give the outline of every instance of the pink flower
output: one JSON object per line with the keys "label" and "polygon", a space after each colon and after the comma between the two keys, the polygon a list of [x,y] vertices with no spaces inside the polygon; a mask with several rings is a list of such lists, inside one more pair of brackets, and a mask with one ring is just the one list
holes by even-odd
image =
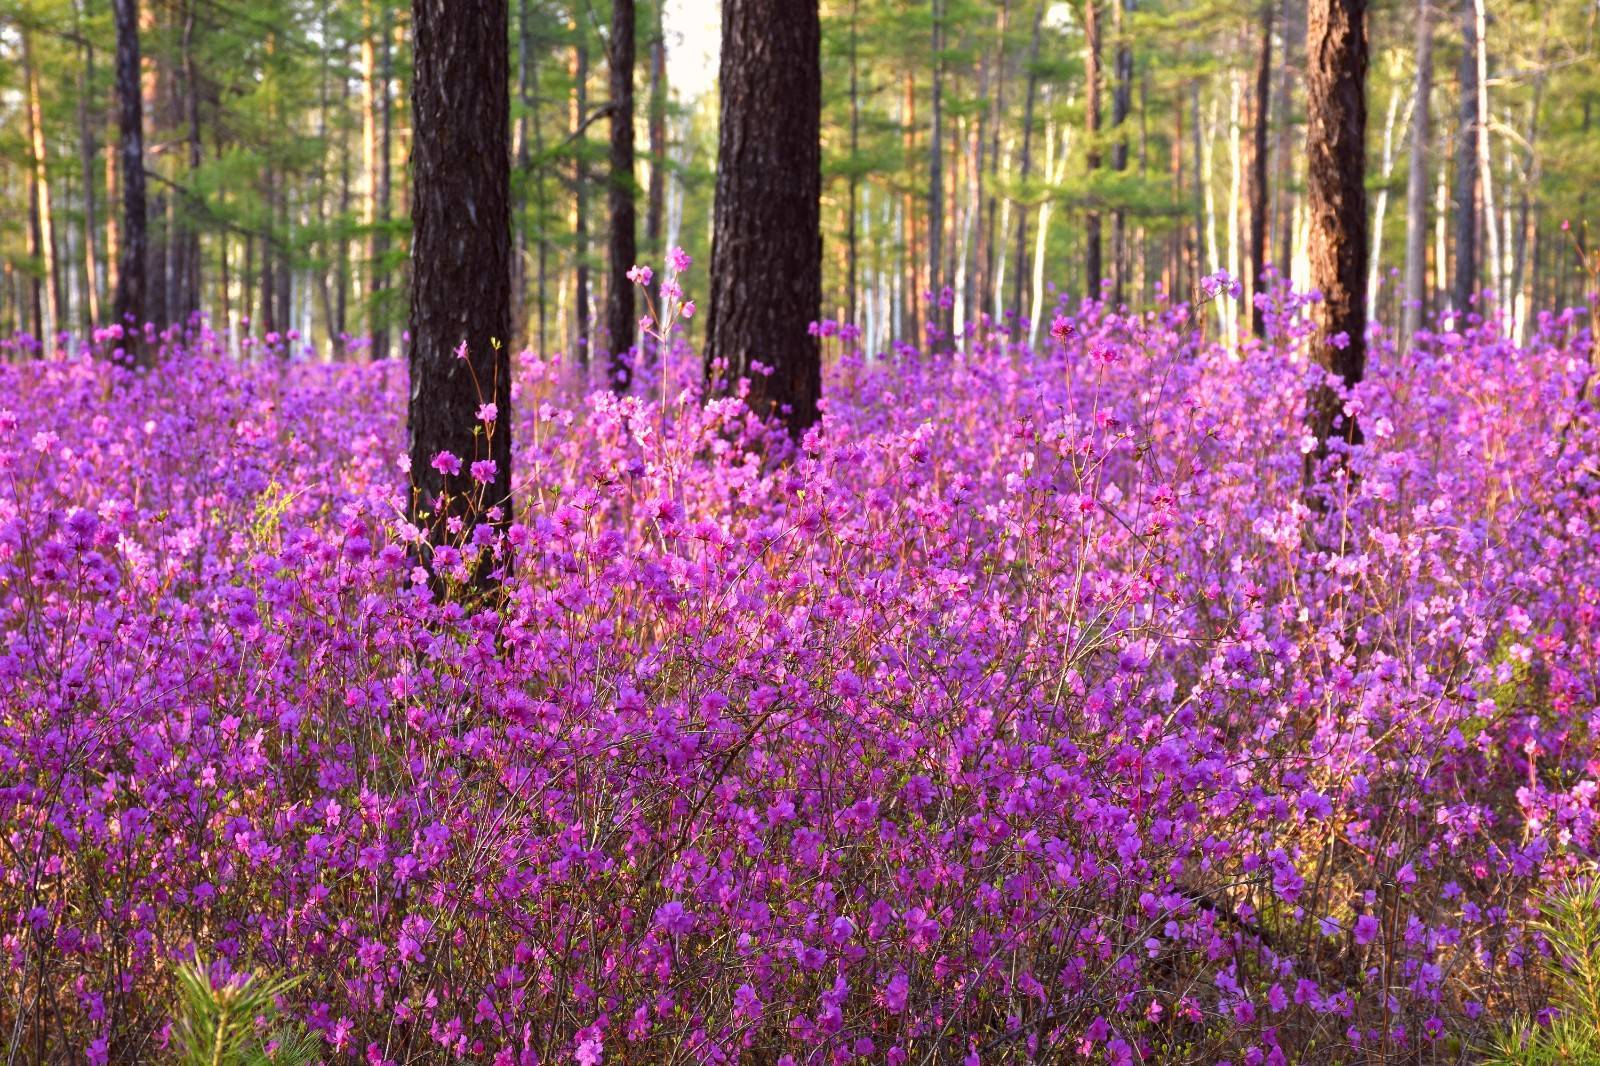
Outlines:
{"label": "pink flower", "polygon": [[468,348],[466,340],[463,338],[454,350],[454,354],[457,359],[464,360],[467,358]]}
{"label": "pink flower", "polygon": [[670,270],[674,273],[679,274],[686,272],[692,264],[692,259],[680,246],[674,246],[669,250],[667,258]]}
{"label": "pink flower", "polygon": [[472,478],[479,483],[488,484],[494,480],[497,472],[497,463],[493,460],[479,460],[472,464],[470,470]]}
{"label": "pink flower", "polygon": [[693,300],[684,302],[681,308],[681,314],[684,319],[692,319],[696,311],[696,306]]}
{"label": "pink flower", "polygon": [[635,265],[626,272],[626,277],[636,285],[645,286],[649,284],[653,276],[653,272],[650,267],[642,265]]}
{"label": "pink flower", "polygon": [[1059,343],[1063,343],[1074,334],[1075,328],[1072,322],[1065,314],[1055,314],[1050,329],[1050,336]]}
{"label": "pink flower", "polygon": [[456,475],[460,473],[462,468],[462,463],[459,457],[448,451],[440,451],[431,459],[430,466],[441,474],[450,475]]}
{"label": "pink flower", "polygon": [[496,420],[498,412],[497,404],[492,403],[484,403],[479,406],[477,412],[477,419],[482,422],[487,423],[492,423]]}

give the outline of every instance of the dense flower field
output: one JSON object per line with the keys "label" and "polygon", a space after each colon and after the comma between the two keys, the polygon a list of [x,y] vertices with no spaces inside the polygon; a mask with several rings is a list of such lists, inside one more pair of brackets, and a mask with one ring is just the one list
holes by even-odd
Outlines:
{"label": "dense flower field", "polygon": [[1427,335],[1402,356],[1380,339],[1372,376],[1350,399],[1366,439],[1311,501],[1304,492],[1305,308],[1287,300],[1272,343],[1229,356],[1174,310],[1133,321],[1086,307],[1038,354],[986,333],[961,354],[861,360],[832,328],[823,425],[796,446],[762,428],[735,398],[697,402],[685,349],[623,399],[578,388],[559,365],[523,357],[510,414],[519,508],[501,537],[483,530],[440,568],[463,576],[481,551],[512,567],[499,591],[433,592],[404,526],[404,366],[226,358],[205,330],[169,337],[161,369],[145,376],[81,355],[0,367],[0,1020],[19,1059],[159,1060],[173,1038],[174,965],[198,956],[216,973],[267,971],[300,978],[284,1009],[321,1035],[329,1062],[756,1063],[1462,1061],[1509,1020],[1546,1006],[1531,918],[1541,894],[1589,870],[1600,842],[1600,420],[1585,402],[1592,345],[1587,314],[1546,315],[1523,348],[1485,327]]}

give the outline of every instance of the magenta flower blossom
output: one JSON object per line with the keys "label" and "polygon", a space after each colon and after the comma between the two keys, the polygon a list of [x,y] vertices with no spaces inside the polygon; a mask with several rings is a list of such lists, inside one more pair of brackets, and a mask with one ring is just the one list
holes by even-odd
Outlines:
{"label": "magenta flower blossom", "polygon": [[430,466],[441,474],[450,475],[458,475],[462,468],[462,462],[459,457],[448,451],[439,451],[430,462]]}
{"label": "magenta flower blossom", "polygon": [[476,414],[478,421],[488,424],[495,422],[498,416],[498,408],[496,404],[492,403],[482,403],[478,408]]}
{"label": "magenta flower blossom", "polygon": [[688,271],[692,263],[692,258],[680,246],[673,246],[669,251],[667,257],[670,271],[675,274],[682,274]]}
{"label": "magenta flower blossom", "polygon": [[653,278],[653,272],[650,267],[642,265],[635,265],[626,271],[626,276],[633,284],[641,286],[647,286]]}
{"label": "magenta flower blossom", "polygon": [[493,460],[479,460],[472,463],[470,470],[471,476],[474,481],[484,484],[492,482],[495,478],[497,471],[497,463]]}

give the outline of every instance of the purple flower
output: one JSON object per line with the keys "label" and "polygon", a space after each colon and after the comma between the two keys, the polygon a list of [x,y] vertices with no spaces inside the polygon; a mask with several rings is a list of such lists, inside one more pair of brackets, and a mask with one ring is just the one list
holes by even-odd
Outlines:
{"label": "purple flower", "polygon": [[457,475],[461,472],[462,466],[461,459],[450,451],[439,451],[430,462],[430,466],[435,470],[444,475]]}
{"label": "purple flower", "polygon": [[635,265],[626,272],[627,279],[636,285],[647,286],[653,278],[653,272],[650,267],[642,265]]}
{"label": "purple flower", "polygon": [[689,270],[692,263],[691,256],[678,246],[673,246],[669,251],[667,257],[669,268],[674,274],[681,274]]}
{"label": "purple flower", "polygon": [[693,915],[685,909],[684,905],[678,901],[671,901],[659,907],[656,912],[655,919],[657,926],[670,935],[676,936],[685,935],[691,932],[695,923]]}
{"label": "purple flower", "polygon": [[477,460],[471,466],[470,471],[472,479],[484,485],[494,481],[497,471],[497,463],[493,460]]}

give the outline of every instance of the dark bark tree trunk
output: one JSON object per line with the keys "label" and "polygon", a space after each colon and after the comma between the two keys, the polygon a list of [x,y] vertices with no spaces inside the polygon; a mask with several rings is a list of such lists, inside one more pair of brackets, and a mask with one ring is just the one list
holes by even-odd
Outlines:
{"label": "dark bark tree trunk", "polygon": [[574,226],[576,269],[575,315],[577,359],[579,366],[586,370],[589,364],[590,318],[589,298],[587,192],[588,172],[584,152],[586,146],[582,140],[587,108],[588,59],[587,29],[576,15],[573,22],[576,32],[574,48],[574,104],[572,121],[573,135],[581,139],[575,146]]}
{"label": "dark bark tree trunk", "polygon": [[[1047,4],[1041,0],[1034,19],[1029,57],[1024,106],[1022,139],[1019,164],[1019,184],[1025,186],[1031,174],[1031,140],[1037,92],[1037,69],[1041,40],[1042,26]],[[1027,237],[1027,212],[1025,203],[1017,203],[1018,216],[1015,243],[1015,263],[1011,309],[1017,316],[1019,329],[1022,315],[1024,283],[1027,269],[1026,247]]]}
{"label": "dark bark tree trunk", "polygon": [[517,42],[516,99],[518,103],[512,134],[515,187],[512,206],[513,242],[510,283],[515,337],[519,348],[527,344],[528,325],[527,300],[527,261],[528,217],[526,183],[532,168],[532,160],[529,143],[529,125],[533,104],[532,81],[537,76],[532,60],[531,12],[529,0],[517,0]]}
{"label": "dark bark tree trunk", "polygon": [[1271,120],[1271,49],[1275,0],[1265,0],[1262,4],[1262,28],[1255,78],[1253,147],[1250,184],[1250,276],[1245,290],[1251,295],[1251,317],[1253,333],[1258,337],[1265,337],[1264,312],[1254,303],[1253,294],[1260,291],[1267,255],[1268,207],[1267,171],[1268,167],[1268,137]]}
{"label": "dark bark tree trunk", "polygon": [[852,0],[850,11],[849,59],[850,67],[850,124],[849,131],[850,169],[848,179],[847,225],[846,318],[852,325],[857,322],[858,243],[857,230],[858,193],[859,179],[856,167],[859,148],[860,113],[858,67],[858,0]]}
{"label": "dark bark tree trunk", "polygon": [[646,215],[646,245],[651,255],[658,255],[664,250],[662,246],[665,197],[666,145],[666,84],[664,18],[663,11],[666,0],[651,0],[653,24],[650,46],[650,64],[648,133],[649,137],[650,167]]}
{"label": "dark bark tree trunk", "polygon": [[634,284],[625,276],[637,258],[634,159],[634,124],[635,6],[633,0],[613,0],[609,66],[610,76],[610,169],[608,192],[610,221],[609,278],[606,313],[606,338],[611,386],[619,392],[627,391],[633,374],[630,350],[636,329]]}
{"label": "dark bark tree trunk", "polygon": [[[720,70],[721,106],[706,356],[708,371],[728,387],[750,376],[749,404],[760,414],[777,414],[797,436],[817,420],[820,395],[820,350],[808,327],[819,315],[821,300],[820,24],[817,0],[724,0]],[[773,369],[770,374],[752,373],[756,360]]]}
{"label": "dark bark tree trunk", "polygon": [[1087,137],[1086,164],[1091,183],[1089,197],[1091,205],[1086,219],[1086,257],[1085,262],[1088,292],[1091,297],[1099,299],[1102,274],[1102,238],[1101,215],[1095,204],[1096,195],[1092,186],[1093,179],[1102,162],[1098,138],[1101,125],[1099,88],[1100,76],[1101,36],[1097,0],[1086,0],[1084,8],[1085,56],[1085,124]]}
{"label": "dark bark tree trunk", "polygon": [[[337,288],[332,328],[337,338],[344,338],[348,331],[348,297],[351,280],[350,257],[350,242],[345,233],[345,225],[341,223],[337,251]],[[350,162],[352,153],[349,149],[348,137],[341,127],[340,142],[339,212],[341,220],[349,218],[351,199]],[[349,77],[342,77],[341,112],[348,112],[351,93]]]}
{"label": "dark bark tree trunk", "polygon": [[1403,283],[1402,339],[1412,337],[1420,327],[1426,308],[1426,260],[1429,184],[1428,166],[1431,134],[1432,46],[1431,0],[1419,0],[1417,7],[1415,108],[1412,131],[1407,193],[1406,248]]}
{"label": "dark bark tree trunk", "polygon": [[[931,38],[931,149],[929,161],[928,223],[929,227],[929,260],[928,287],[932,296],[929,312],[931,323],[941,331],[945,329],[947,316],[943,308],[944,265],[942,260],[944,231],[943,142],[942,65],[941,60],[943,11],[940,0],[930,0],[932,21]],[[940,335],[930,328],[930,338],[936,345]]]}
{"label": "dark bark tree trunk", "polygon": [[[469,469],[474,461],[493,460],[496,471],[480,490],[483,507],[500,509],[496,520],[509,519],[511,503],[510,377],[510,233],[509,40],[507,0],[412,0],[414,59],[411,217],[413,225],[408,432],[413,485],[411,520],[442,537],[447,514],[472,519],[467,499],[478,491]],[[432,465],[439,452],[451,452],[461,463],[460,474],[446,474]],[[498,414],[486,433],[476,414],[480,402],[496,403]]]}
{"label": "dark bark tree trunk", "polygon": [[1001,159],[1001,134],[1005,116],[1005,93],[1007,68],[1006,37],[1011,0],[1001,0],[997,19],[996,44],[994,56],[995,86],[990,117],[990,138],[988,152],[988,178],[985,210],[979,234],[979,262],[981,273],[978,286],[979,314],[993,309],[995,281],[1003,237],[997,230],[998,197],[996,193]]}
{"label": "dark bark tree trunk", "polygon": [[83,68],[79,75],[77,116],[79,128],[80,171],[83,188],[83,254],[85,298],[83,325],[89,327],[100,324],[102,299],[101,276],[102,265],[98,249],[98,224],[94,177],[94,163],[97,152],[93,130],[90,120],[92,87],[94,83],[94,52],[83,34],[83,11],[81,6],[74,4],[74,24],[80,39],[80,52]]}
{"label": "dark bark tree trunk", "polygon": [[1479,186],[1477,128],[1479,122],[1476,53],[1476,21],[1473,0],[1463,0],[1460,14],[1464,45],[1458,72],[1459,84],[1459,120],[1457,133],[1455,182],[1452,193],[1452,208],[1455,218],[1455,258],[1453,282],[1453,303],[1456,310],[1464,315],[1478,284]]}
{"label": "dark bark tree trunk", "polygon": [[387,294],[389,279],[385,263],[389,252],[388,228],[391,212],[392,177],[393,96],[391,83],[393,72],[393,46],[389,13],[387,6],[380,23],[379,84],[377,181],[375,210],[376,222],[372,244],[372,281],[373,315],[372,356],[379,359],[388,358],[391,348]]}
{"label": "dark bark tree trunk", "polygon": [[[145,316],[147,236],[138,11],[138,0],[113,0],[117,40],[116,69],[122,198],[121,249],[114,306],[115,320],[140,332]],[[142,347],[135,336],[125,340],[124,348],[136,363],[143,361]]]}
{"label": "dark bark tree trunk", "polygon": [[[1114,62],[1115,76],[1112,104],[1112,124],[1117,136],[1112,148],[1112,169],[1117,172],[1125,171],[1128,160],[1127,134],[1123,128],[1131,109],[1133,54],[1125,28],[1124,13],[1133,10],[1135,0],[1113,0],[1114,32],[1117,39]],[[1128,270],[1130,257],[1126,242],[1126,218],[1121,206],[1113,211],[1112,241],[1113,303],[1120,306],[1125,299],[1125,276]]]}
{"label": "dark bark tree trunk", "polygon": [[[1307,163],[1310,228],[1309,253],[1312,283],[1324,297],[1313,309],[1317,332],[1312,341],[1315,360],[1351,386],[1363,378],[1368,231],[1364,186],[1365,166],[1367,42],[1366,0],[1310,0],[1307,30]],[[1327,442],[1336,433],[1354,444],[1360,437],[1354,418],[1339,426],[1342,406],[1335,390],[1319,384],[1308,399],[1308,423],[1320,446],[1308,459],[1308,471],[1326,451]]]}
{"label": "dark bark tree trunk", "polygon": [[[201,91],[194,51],[195,10],[193,0],[187,0],[183,6],[182,57],[187,100],[183,103],[186,128],[188,173],[193,176],[203,164],[200,116]],[[177,282],[179,295],[178,318],[187,327],[189,318],[200,308],[200,236],[194,202],[186,199],[180,204],[182,215],[183,276]]]}

